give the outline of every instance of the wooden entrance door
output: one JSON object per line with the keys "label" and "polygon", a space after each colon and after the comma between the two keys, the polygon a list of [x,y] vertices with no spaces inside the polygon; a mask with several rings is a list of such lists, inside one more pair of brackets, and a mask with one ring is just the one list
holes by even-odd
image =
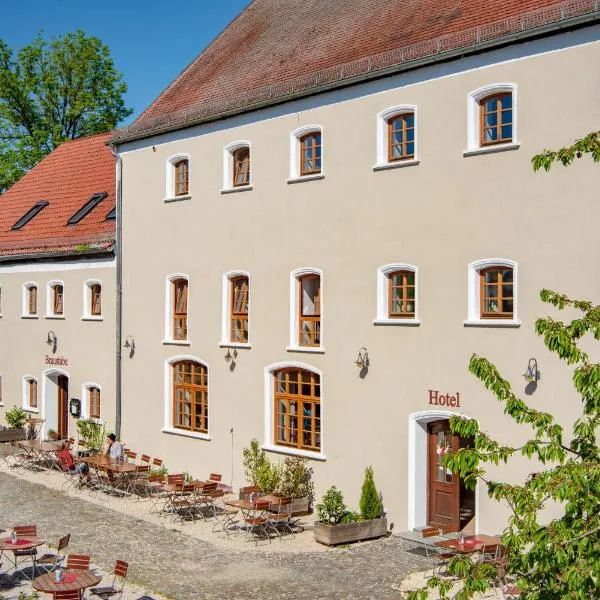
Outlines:
{"label": "wooden entrance door", "polygon": [[451,434],[448,420],[434,422],[428,425],[428,521],[429,525],[440,528],[445,532],[458,531],[460,526],[460,480],[458,476],[452,473],[443,466],[442,459],[445,452],[449,450],[458,450],[460,443],[459,437]]}
{"label": "wooden entrance door", "polygon": [[59,439],[68,439],[68,424],[69,420],[68,403],[68,378],[60,374],[57,378],[57,395],[58,415],[57,424],[58,422],[57,432],[59,436]]}

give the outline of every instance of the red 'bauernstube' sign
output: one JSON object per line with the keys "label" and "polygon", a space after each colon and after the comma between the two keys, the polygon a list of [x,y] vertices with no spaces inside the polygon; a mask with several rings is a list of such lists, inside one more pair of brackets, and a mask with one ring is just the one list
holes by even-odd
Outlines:
{"label": "red 'bauernstube' sign", "polygon": [[63,357],[53,357],[46,355],[45,358],[45,364],[50,365],[55,365],[68,366],[68,359]]}
{"label": "red 'bauernstube' sign", "polygon": [[457,392],[453,395],[449,393],[445,394],[441,394],[438,390],[428,390],[429,394],[429,404],[439,406],[460,407],[460,399],[459,392]]}

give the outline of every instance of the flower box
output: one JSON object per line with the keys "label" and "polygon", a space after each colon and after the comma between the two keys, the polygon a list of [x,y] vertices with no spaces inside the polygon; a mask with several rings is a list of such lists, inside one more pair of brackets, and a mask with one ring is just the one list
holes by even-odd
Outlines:
{"label": "flower box", "polygon": [[0,442],[5,442],[25,440],[26,438],[26,432],[24,428],[16,428],[12,428],[0,429]]}
{"label": "flower box", "polygon": [[317,542],[330,546],[346,543],[371,539],[381,537],[387,535],[387,517],[382,517],[376,519],[361,521],[354,523],[331,525],[326,524],[316,521],[313,528],[314,538]]}

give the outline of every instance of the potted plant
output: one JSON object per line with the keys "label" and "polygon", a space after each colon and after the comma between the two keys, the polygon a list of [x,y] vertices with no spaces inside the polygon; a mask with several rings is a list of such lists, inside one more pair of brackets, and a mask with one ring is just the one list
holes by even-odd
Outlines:
{"label": "potted plant", "polygon": [[248,447],[244,448],[242,462],[244,468],[246,480],[252,485],[258,486],[261,492],[266,493],[274,493],[280,481],[280,470],[278,465],[272,465],[265,453],[260,447],[258,440],[253,439]]}
{"label": "potted plant", "polygon": [[314,500],[314,484],[312,480],[313,469],[308,466],[308,459],[303,457],[290,456],[286,456],[282,461],[280,465],[280,473],[279,482],[275,490],[277,494],[285,497],[289,496],[293,498],[292,511],[292,515],[309,514]]}
{"label": "potted plant", "polygon": [[57,432],[53,429],[49,429],[47,435],[49,440],[55,441],[58,440],[59,436]]}
{"label": "potted plant", "polygon": [[26,439],[26,432],[24,427],[27,420],[27,413],[22,408],[14,406],[5,413],[5,420],[9,427],[0,430],[0,441],[16,441]]}
{"label": "potted plant", "polygon": [[92,454],[96,454],[102,452],[107,434],[107,430],[105,424],[91,419],[77,419],[77,426],[80,440],[82,440],[87,452]]}
{"label": "potted plant", "polygon": [[373,479],[373,471],[372,467],[367,467],[361,493],[360,504],[360,514],[348,510],[344,502],[342,492],[334,486],[330,487],[324,495],[321,503],[316,506],[318,521],[315,522],[313,531],[315,540],[326,545],[333,545],[381,537],[387,535],[387,519],[384,514],[384,510]]}

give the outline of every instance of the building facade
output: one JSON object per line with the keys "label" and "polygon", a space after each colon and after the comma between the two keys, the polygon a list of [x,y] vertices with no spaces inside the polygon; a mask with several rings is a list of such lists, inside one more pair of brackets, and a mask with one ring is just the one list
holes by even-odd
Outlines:
{"label": "building facade", "polygon": [[[365,467],[371,465],[396,531],[429,524],[490,532],[502,529],[507,514],[480,488],[470,493],[439,463],[445,450],[464,442],[449,435],[447,420],[456,413],[477,419],[483,429],[512,443],[525,434],[503,414],[503,408],[466,370],[472,352],[489,357],[532,405],[552,412],[569,424],[577,411],[569,374],[534,333],[534,319],[548,313],[538,294],[544,287],[595,300],[600,293],[594,246],[598,168],[587,162],[543,175],[532,172],[531,157],[543,149],[562,146],[596,128],[599,121],[600,16],[591,2],[475,3],[455,11],[450,4],[387,2],[381,15],[371,3],[349,1],[338,25],[330,3],[255,1],[205,50],[130,128],[117,133],[113,140],[122,161],[123,235],[123,333],[135,338],[135,354],[123,362],[123,436],[132,447],[150,447],[174,470],[186,469],[199,476],[219,470],[235,485],[243,485],[242,450],[255,437],[270,456],[299,455],[311,459],[318,497],[332,484],[342,489],[349,506],[357,505]],[[542,378],[527,385],[521,376],[531,358],[537,358]],[[490,475],[519,479],[528,467],[517,462]],[[244,62],[232,49],[245,47]]]}
{"label": "building facade", "polygon": [[1,390],[0,417],[13,406],[23,407],[32,418],[43,419],[40,435],[47,436],[52,429],[63,439],[77,436],[74,415],[115,423],[115,236],[115,160],[107,144],[111,134],[107,133],[63,143],[0,197],[0,378]]}

